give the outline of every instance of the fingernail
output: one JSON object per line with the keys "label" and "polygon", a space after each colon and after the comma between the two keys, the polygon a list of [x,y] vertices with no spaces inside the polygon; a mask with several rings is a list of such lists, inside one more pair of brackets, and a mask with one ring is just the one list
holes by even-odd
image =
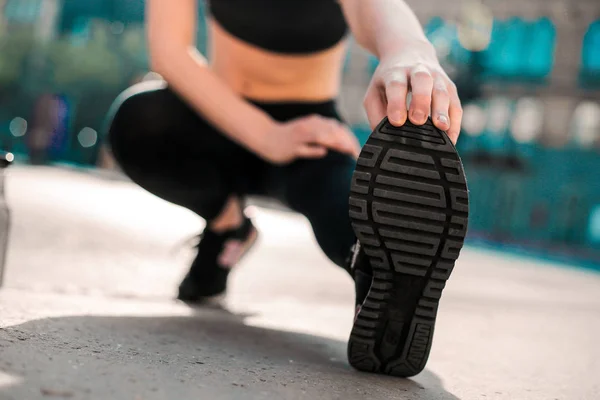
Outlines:
{"label": "fingernail", "polygon": [[424,113],[421,111],[419,110],[417,110],[413,112],[413,118],[417,121],[422,121],[426,118]]}
{"label": "fingernail", "polygon": [[444,115],[438,115],[438,121],[443,124],[448,124],[448,117]]}
{"label": "fingernail", "polygon": [[399,111],[395,111],[391,113],[389,117],[390,117],[391,122],[396,123],[401,123],[402,121],[402,113]]}

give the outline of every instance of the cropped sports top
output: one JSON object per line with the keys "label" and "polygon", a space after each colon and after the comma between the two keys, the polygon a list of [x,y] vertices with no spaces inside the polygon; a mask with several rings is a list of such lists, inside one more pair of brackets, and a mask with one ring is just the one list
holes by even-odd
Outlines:
{"label": "cropped sports top", "polygon": [[332,47],[342,40],[347,32],[347,25],[340,4],[335,0],[207,0],[212,17],[229,33],[241,40],[267,50],[279,53],[297,54],[318,52]]}

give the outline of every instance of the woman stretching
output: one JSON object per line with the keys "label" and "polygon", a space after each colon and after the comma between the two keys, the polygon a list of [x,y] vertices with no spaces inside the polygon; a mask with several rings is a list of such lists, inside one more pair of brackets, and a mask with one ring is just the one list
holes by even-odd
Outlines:
{"label": "woman stretching", "polygon": [[[132,181],[163,199],[190,209],[207,221],[194,262],[179,288],[179,299],[193,303],[224,292],[229,271],[254,241],[257,233],[242,209],[247,195],[263,195],[277,199],[308,218],[320,247],[333,262],[349,271],[356,282],[356,316],[348,347],[350,363],[357,369],[408,377],[423,370],[430,350],[437,307],[442,289],[458,255],[466,231],[467,193],[463,170],[453,144],[458,138],[462,112],[456,88],[442,69],[412,10],[401,0],[210,0],[210,64],[196,49],[197,0],[147,0],[147,23],[152,69],[164,77],[165,82],[137,85],[120,96],[112,110],[109,139],[115,158]],[[373,132],[362,152],[356,139],[341,120],[336,108],[349,29],[359,43],[381,60],[363,101]],[[413,98],[407,108],[407,91]]]}

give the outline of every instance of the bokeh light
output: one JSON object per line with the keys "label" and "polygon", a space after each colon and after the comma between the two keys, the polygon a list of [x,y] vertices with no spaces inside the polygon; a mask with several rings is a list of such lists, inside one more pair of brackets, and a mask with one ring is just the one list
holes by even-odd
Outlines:
{"label": "bokeh light", "polygon": [[485,128],[487,120],[487,116],[485,110],[481,106],[477,104],[472,103],[465,106],[463,112],[463,116],[462,127],[467,134],[471,136],[478,136],[482,134]]}
{"label": "bokeh light", "polygon": [[528,97],[527,97],[519,100],[516,105],[515,110],[515,114],[511,124],[511,131],[515,140],[520,143],[531,143],[540,135],[543,125],[543,106],[540,100]]}
{"label": "bokeh light", "polygon": [[28,125],[27,121],[23,118],[19,117],[14,117],[16,118],[12,119],[9,125],[9,130],[13,136],[18,137],[24,136],[25,135],[27,131]]}
{"label": "bokeh light", "polygon": [[511,105],[508,99],[500,97],[497,97],[490,100],[488,106],[488,115],[487,128],[493,135],[501,135],[505,133],[511,120]]}
{"label": "bokeh light", "polygon": [[582,101],[576,108],[573,116],[572,127],[572,135],[578,144],[583,147],[588,147],[592,146],[598,142],[600,138],[600,104],[590,101]]}
{"label": "bokeh light", "polygon": [[81,130],[77,136],[79,142],[82,147],[87,148],[93,147],[97,143],[98,137],[97,132],[93,129],[89,127],[86,127]]}
{"label": "bokeh light", "polygon": [[490,43],[494,18],[489,8],[484,5],[479,1],[466,1],[463,10],[457,29],[458,40],[465,49],[472,51],[481,51],[486,49]]}

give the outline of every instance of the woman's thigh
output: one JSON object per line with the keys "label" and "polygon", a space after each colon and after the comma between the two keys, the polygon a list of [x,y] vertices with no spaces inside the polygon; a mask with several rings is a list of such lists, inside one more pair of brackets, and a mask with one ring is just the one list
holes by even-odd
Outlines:
{"label": "woman's thigh", "polygon": [[153,83],[134,86],[118,98],[112,108],[108,135],[113,154],[123,170],[133,181],[152,193],[166,200],[190,209],[208,220],[217,216],[228,197],[234,194],[241,196],[256,191],[261,185],[260,181],[265,164],[256,156],[227,137],[204,119],[173,92],[163,84]]}

